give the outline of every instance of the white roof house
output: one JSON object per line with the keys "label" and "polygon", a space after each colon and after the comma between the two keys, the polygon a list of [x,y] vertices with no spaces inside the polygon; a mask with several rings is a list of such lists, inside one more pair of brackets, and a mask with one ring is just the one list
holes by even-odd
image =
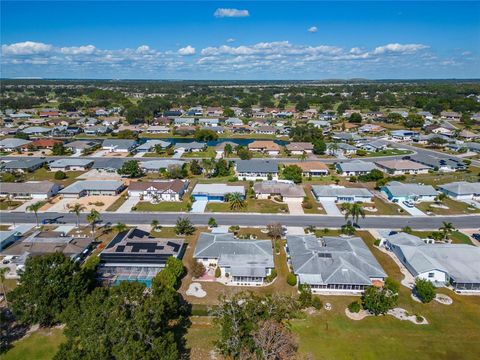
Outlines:
{"label": "white roof house", "polygon": [[351,160],[353,161],[337,163],[336,166],[337,170],[339,170],[342,176],[355,176],[367,174],[374,169],[378,169],[373,162],[367,162],[360,160]]}
{"label": "white roof house", "polygon": [[396,181],[392,181],[386,185],[381,188],[381,191],[385,193],[390,201],[403,201],[407,200],[420,201],[433,201],[438,194],[436,190],[430,185],[423,185],[417,184],[403,183]]}
{"label": "white roof house", "polygon": [[480,199],[480,182],[471,182],[461,181],[459,182],[454,182],[446,184],[441,185],[437,186],[440,191],[453,198],[461,200]]}
{"label": "white roof house", "polygon": [[217,183],[212,184],[196,184],[192,192],[192,196],[197,200],[220,201],[224,201],[227,194],[236,193],[240,193],[244,198],[245,194],[245,190],[244,186],[236,186]]}
{"label": "white roof house", "polygon": [[371,202],[373,195],[368,189],[362,188],[347,188],[342,186],[332,185],[312,185],[312,191],[318,202],[319,201],[324,201],[347,202]]}

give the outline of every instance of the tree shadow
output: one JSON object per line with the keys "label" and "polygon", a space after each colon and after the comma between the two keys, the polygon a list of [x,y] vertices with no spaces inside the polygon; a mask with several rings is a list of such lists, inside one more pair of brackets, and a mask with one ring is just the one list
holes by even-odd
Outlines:
{"label": "tree shadow", "polygon": [[12,348],[12,343],[15,341],[20,339],[25,336],[30,326],[21,324],[15,321],[15,319],[11,311],[7,308],[0,308],[0,355],[6,352]]}

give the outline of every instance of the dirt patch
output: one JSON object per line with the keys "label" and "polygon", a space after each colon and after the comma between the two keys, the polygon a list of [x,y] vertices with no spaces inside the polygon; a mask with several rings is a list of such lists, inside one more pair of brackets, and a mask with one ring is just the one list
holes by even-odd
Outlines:
{"label": "dirt patch", "polygon": [[89,212],[93,209],[99,211],[104,211],[114,203],[119,197],[118,195],[116,196],[87,196],[80,198],[76,199],[72,199],[72,201],[68,205],[72,206],[77,203],[81,204],[86,207],[85,212]]}

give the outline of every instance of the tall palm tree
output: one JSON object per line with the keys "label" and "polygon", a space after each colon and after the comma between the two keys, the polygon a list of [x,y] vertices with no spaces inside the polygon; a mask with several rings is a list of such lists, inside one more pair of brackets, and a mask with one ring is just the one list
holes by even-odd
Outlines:
{"label": "tall palm tree", "polygon": [[230,193],[225,195],[225,200],[229,202],[231,211],[232,210],[239,210],[245,207],[246,206],[246,202],[242,194],[238,192],[233,192],[235,193]]}
{"label": "tall palm tree", "polygon": [[358,221],[360,217],[365,218],[365,212],[362,203],[358,202],[354,203],[350,203],[348,207],[345,208],[345,220],[347,220],[350,216],[351,218],[354,223],[358,223]]}
{"label": "tall palm tree", "polygon": [[75,213],[77,219],[76,223],[78,229],[79,227],[79,220],[81,212],[85,210],[87,208],[83,205],[78,203],[76,203],[70,208],[69,213]]}
{"label": "tall palm tree", "polygon": [[448,222],[443,222],[441,227],[439,229],[443,234],[444,239],[447,239],[449,234],[451,234],[455,229],[452,223]]}
{"label": "tall palm tree", "polygon": [[30,211],[34,212],[36,220],[37,228],[39,225],[38,212],[40,209],[44,204],[43,202],[39,201],[30,205],[26,208],[28,212],[29,211]]}
{"label": "tall palm tree", "polygon": [[6,306],[8,309],[8,305],[7,296],[4,284],[5,282],[5,275],[9,270],[10,269],[6,267],[4,268],[0,268],[0,281],[2,288],[2,292],[4,295]]}
{"label": "tall palm tree", "polygon": [[97,210],[93,209],[91,211],[86,217],[87,222],[91,225],[91,229],[92,237],[95,231],[95,224],[101,219],[100,214]]}
{"label": "tall palm tree", "polygon": [[127,226],[126,225],[122,223],[119,223],[113,227],[114,231],[118,232],[119,233],[124,231],[127,230]]}
{"label": "tall palm tree", "polygon": [[329,143],[327,147],[328,151],[329,154],[331,155],[335,155],[336,151],[338,150],[338,146],[337,144],[333,142],[334,143]]}

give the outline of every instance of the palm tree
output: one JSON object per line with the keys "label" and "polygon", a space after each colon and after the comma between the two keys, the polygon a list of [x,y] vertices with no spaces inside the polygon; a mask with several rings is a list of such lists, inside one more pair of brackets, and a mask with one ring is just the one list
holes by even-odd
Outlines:
{"label": "palm tree", "polygon": [[448,222],[443,222],[441,227],[439,229],[443,234],[444,239],[447,239],[449,234],[453,232],[455,229],[452,223]]}
{"label": "palm tree", "polygon": [[91,225],[92,229],[91,231],[92,235],[94,234],[95,230],[95,225],[100,219],[100,213],[96,210],[92,209],[91,211],[86,217],[87,222]]}
{"label": "palm tree", "polygon": [[347,205],[349,206],[345,208],[345,220],[347,220],[350,216],[355,225],[356,222],[357,224],[360,217],[365,218],[365,211],[364,211],[362,203],[358,202],[354,203],[351,203]]}
{"label": "palm tree", "polygon": [[8,305],[7,296],[4,284],[5,282],[5,275],[9,270],[10,269],[6,267],[4,268],[0,268],[0,281],[2,288],[2,292],[4,295],[6,306],[8,309]]}
{"label": "palm tree", "polygon": [[38,212],[40,209],[44,204],[43,202],[39,201],[30,205],[26,208],[28,212],[29,211],[30,211],[34,212],[36,220],[37,228],[39,225]]}
{"label": "palm tree", "polygon": [[246,206],[246,202],[242,194],[238,192],[233,192],[235,193],[230,193],[225,195],[225,200],[229,202],[231,211],[232,210],[239,210],[245,207]]}
{"label": "palm tree", "polygon": [[435,200],[438,202],[442,203],[444,199],[445,200],[447,197],[448,196],[444,193],[442,192],[437,195]]}
{"label": "palm tree", "polygon": [[156,230],[157,229],[159,225],[159,221],[155,219],[153,220],[152,220],[150,225],[151,225],[152,230]]}
{"label": "palm tree", "polygon": [[307,159],[307,155],[305,151],[304,150],[300,156],[300,159],[301,161],[305,161]]}
{"label": "palm tree", "polygon": [[119,223],[113,227],[114,231],[118,232],[119,233],[124,231],[127,230],[127,226],[126,225],[122,223]]}
{"label": "palm tree", "polygon": [[334,143],[329,143],[327,147],[328,151],[329,154],[331,155],[335,155],[336,151],[338,150],[338,146],[337,144],[333,142]]}
{"label": "palm tree", "polygon": [[71,208],[69,211],[69,213],[75,213],[77,220],[76,225],[77,223],[77,228],[79,228],[79,219],[81,212],[85,210],[86,209],[84,205],[77,203],[75,203]]}

